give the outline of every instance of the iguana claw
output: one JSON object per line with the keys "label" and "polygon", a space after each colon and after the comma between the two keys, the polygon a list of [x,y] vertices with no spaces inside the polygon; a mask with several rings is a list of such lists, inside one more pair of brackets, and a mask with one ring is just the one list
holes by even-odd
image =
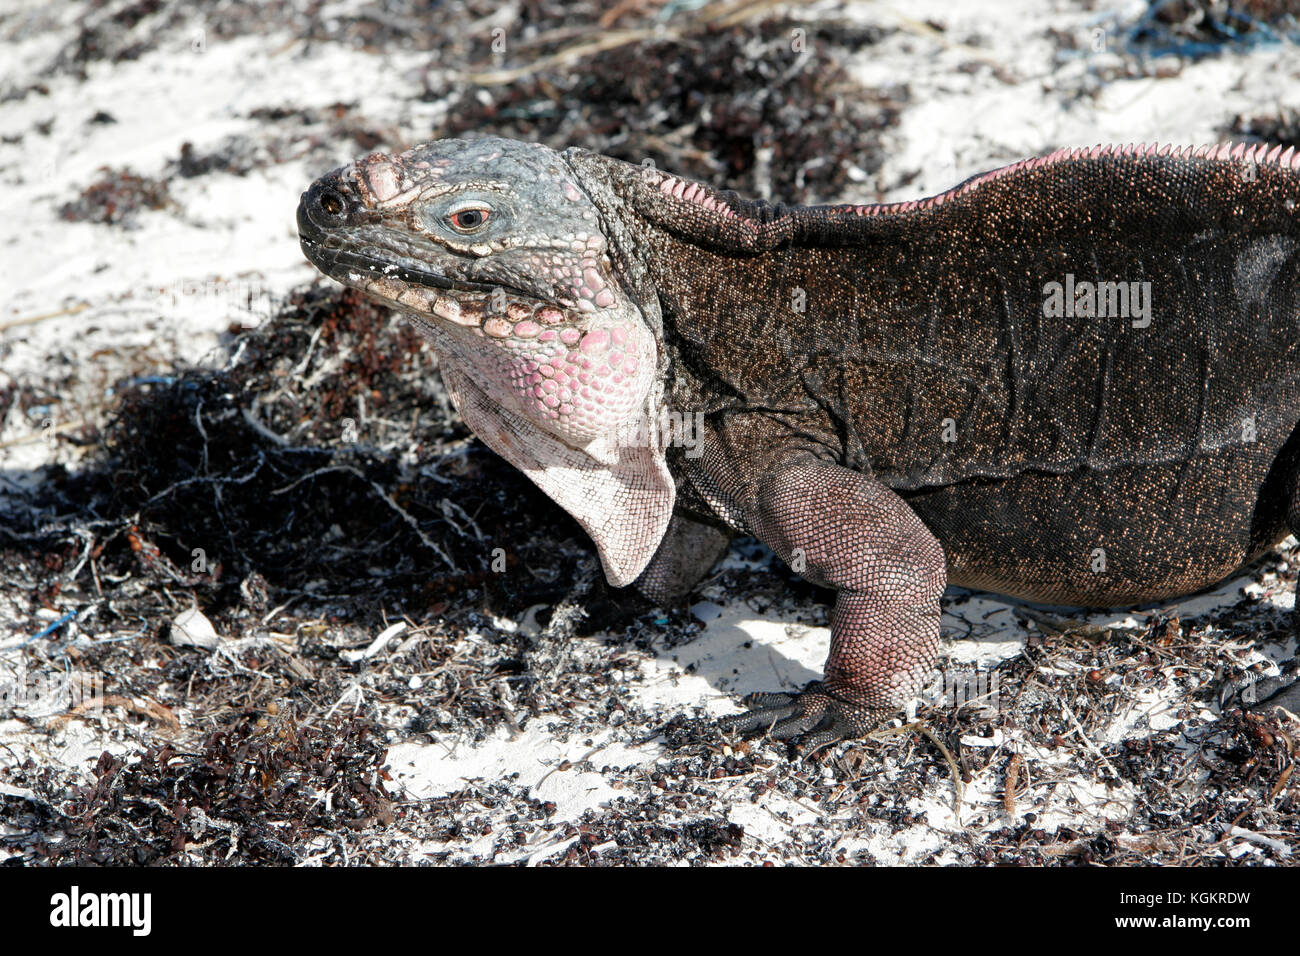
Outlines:
{"label": "iguana claw", "polygon": [[1300,660],[1294,659],[1281,664],[1281,672],[1278,676],[1261,679],[1253,675],[1242,679],[1225,681],[1215,694],[1222,712],[1235,706],[1247,710],[1262,710],[1267,707],[1281,706],[1293,712],[1300,710]]}
{"label": "iguana claw", "polygon": [[719,725],[724,731],[744,734],[765,731],[775,740],[789,740],[807,753],[812,753],[838,741],[864,736],[888,715],[887,711],[848,702],[837,697],[820,681],[810,682],[800,693],[760,693],[747,696],[743,701],[749,708],[746,712],[720,719]]}

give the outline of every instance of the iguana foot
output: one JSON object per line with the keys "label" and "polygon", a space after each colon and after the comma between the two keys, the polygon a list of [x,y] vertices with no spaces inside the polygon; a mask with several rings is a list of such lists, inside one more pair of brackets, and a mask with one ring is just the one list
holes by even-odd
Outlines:
{"label": "iguana foot", "polygon": [[1300,660],[1294,659],[1281,663],[1279,676],[1261,678],[1252,675],[1234,680],[1226,680],[1219,688],[1215,696],[1222,712],[1237,706],[1245,710],[1254,710],[1274,706],[1281,706],[1293,712],[1300,712]]}
{"label": "iguana foot", "polygon": [[765,731],[775,740],[788,740],[807,752],[812,753],[838,741],[863,736],[879,724],[890,714],[890,710],[851,703],[836,696],[820,680],[809,683],[800,693],[761,693],[750,695],[743,700],[750,709],[744,713],[723,718],[718,722],[722,730],[744,734]]}

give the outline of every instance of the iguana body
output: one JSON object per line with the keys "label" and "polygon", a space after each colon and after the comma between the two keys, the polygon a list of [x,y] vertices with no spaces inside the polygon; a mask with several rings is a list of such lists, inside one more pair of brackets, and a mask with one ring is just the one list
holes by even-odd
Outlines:
{"label": "iguana body", "polygon": [[[1110,607],[1190,593],[1228,576],[1300,525],[1300,155],[1289,149],[1110,147],[1060,152],[985,174],[931,199],[891,205],[792,207],[756,202],[592,153],[491,139],[437,142],[394,157],[370,156],[315,183],[298,209],[304,252],[325,272],[405,311],[434,344],[450,392],[470,427],[568,510],[593,534],[612,584],[634,584],[659,601],[681,595],[716,559],[729,531],[754,534],[811,581],[838,589],[826,676],[799,695],[766,695],[732,726],[820,744],[861,731],[917,693],[935,666],[945,581],[1053,603]],[[700,430],[656,428],[668,416]]]}

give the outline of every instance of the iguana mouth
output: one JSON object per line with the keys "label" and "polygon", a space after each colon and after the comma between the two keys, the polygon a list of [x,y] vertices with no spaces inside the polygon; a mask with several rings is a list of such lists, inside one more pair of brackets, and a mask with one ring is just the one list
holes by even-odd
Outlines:
{"label": "iguana mouth", "polygon": [[465,293],[492,293],[499,289],[516,296],[538,298],[533,294],[498,282],[490,283],[462,278],[453,278],[354,249],[331,245],[323,238],[316,238],[303,231],[300,238],[301,247],[309,260],[326,274],[340,281],[346,281],[349,271],[376,278],[395,278],[411,286]]}
{"label": "iguana mouth", "polygon": [[565,341],[578,340],[579,315],[536,294],[499,283],[487,283],[471,279],[452,278],[371,253],[329,244],[305,233],[300,241],[305,254],[326,275],[366,293],[392,302],[420,332],[439,340],[439,322],[494,339],[528,339],[539,335],[545,340],[558,335]]}
{"label": "iguana mouth", "polygon": [[337,281],[372,292],[374,280],[398,280],[409,290],[427,290],[470,295],[506,295],[513,299],[524,299],[540,304],[546,300],[538,291],[526,289],[497,278],[492,281],[449,275],[426,267],[439,264],[433,256],[423,259],[399,248],[388,248],[382,234],[383,220],[356,199],[353,190],[335,174],[330,182],[318,181],[302,195],[297,211],[300,245],[305,256],[324,273]]}
{"label": "iguana mouth", "polygon": [[298,211],[301,246],[306,257],[325,274],[342,283],[389,302],[402,311],[419,332],[441,343],[444,328],[455,328],[495,340],[559,339],[569,345],[581,339],[580,316],[567,303],[555,302],[535,292],[497,281],[492,283],[432,272],[394,250],[388,250],[372,240],[362,247],[348,232],[351,222],[324,228],[312,218],[311,190],[303,198]]}

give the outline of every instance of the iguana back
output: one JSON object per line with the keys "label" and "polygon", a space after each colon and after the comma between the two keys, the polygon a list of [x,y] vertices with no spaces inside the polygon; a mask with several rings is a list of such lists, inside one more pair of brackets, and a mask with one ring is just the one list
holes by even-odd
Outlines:
{"label": "iguana back", "polygon": [[[1212,584],[1281,539],[1297,464],[1293,436],[1300,412],[1300,175],[1280,150],[1174,154],[1140,148],[1063,152],[998,171],[924,202],[894,206],[783,208],[729,199],[701,190],[688,202],[663,189],[624,187],[624,197],[647,226],[636,233],[635,253],[646,265],[662,309],[666,342],[682,375],[672,396],[676,406],[705,409],[717,422],[759,411],[838,463],[870,474],[903,496],[944,545],[951,581],[1037,600],[1111,606],[1166,597]],[[700,241],[707,230],[690,216],[706,197],[727,201],[738,222],[758,222],[757,230]],[[614,161],[590,156],[587,167]]]}

